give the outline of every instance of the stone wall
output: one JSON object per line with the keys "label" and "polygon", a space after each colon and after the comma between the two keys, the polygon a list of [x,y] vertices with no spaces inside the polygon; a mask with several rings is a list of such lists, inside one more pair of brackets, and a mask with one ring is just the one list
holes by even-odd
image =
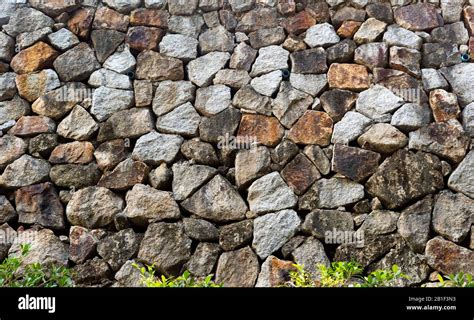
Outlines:
{"label": "stone wall", "polygon": [[18,254],[21,243],[32,243],[27,262],[57,263],[74,267],[76,285],[140,286],[139,276],[132,262],[155,264],[158,272],[172,277],[186,269],[198,277],[215,274],[215,280],[229,286],[275,286],[284,282],[295,261],[317,275],[316,263],[356,260],[368,271],[397,264],[411,277],[398,281],[399,286],[418,285],[435,279],[435,273],[474,272],[474,151],[470,151],[474,129],[474,64],[468,61],[474,53],[474,2],[461,0],[422,1],[258,0],[3,0],[0,6],[0,172],[0,260]]}

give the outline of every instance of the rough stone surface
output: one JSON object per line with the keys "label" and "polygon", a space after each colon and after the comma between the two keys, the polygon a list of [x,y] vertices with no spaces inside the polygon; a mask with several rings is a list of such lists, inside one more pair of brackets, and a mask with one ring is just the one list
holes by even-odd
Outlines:
{"label": "rough stone surface", "polygon": [[223,283],[224,287],[252,287],[254,286],[259,273],[260,269],[257,257],[250,247],[245,247],[245,248],[234,251],[223,253],[220,257],[217,265],[216,278],[217,282]]}

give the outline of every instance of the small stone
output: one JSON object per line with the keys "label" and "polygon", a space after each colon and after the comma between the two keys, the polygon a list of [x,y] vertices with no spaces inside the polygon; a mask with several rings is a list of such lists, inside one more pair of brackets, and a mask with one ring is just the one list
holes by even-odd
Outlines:
{"label": "small stone", "polygon": [[312,276],[313,280],[320,277],[320,272],[318,266],[319,265],[329,266],[330,262],[325,252],[323,244],[317,239],[313,237],[309,237],[298,247],[292,251],[291,256],[295,262],[300,265],[304,265],[306,271],[310,272]]}
{"label": "small stone", "polygon": [[372,70],[375,68],[381,67],[382,68],[387,66],[388,62],[388,47],[386,43],[381,43],[375,42],[361,45],[355,50],[354,62],[361,64]]}
{"label": "small stone", "polygon": [[454,171],[451,175],[448,181],[448,187],[453,190],[464,193],[466,195],[471,198],[474,198],[474,189],[472,183],[473,172],[472,170],[474,162],[474,152],[470,151],[463,160]]}
{"label": "small stone", "polygon": [[279,46],[274,45],[266,47],[260,49],[258,55],[257,59],[253,65],[250,75],[254,77],[277,70],[288,69],[288,62],[289,52],[281,47]]}
{"label": "small stone", "polygon": [[137,184],[140,184],[144,182],[148,174],[149,170],[148,166],[144,163],[139,161],[134,161],[130,159],[126,159],[126,160],[118,164],[113,171],[104,173],[104,174],[97,184],[100,187],[104,187],[109,189],[118,190],[125,190]]}
{"label": "small stone", "polygon": [[211,223],[205,220],[192,218],[184,218],[183,220],[184,228],[186,233],[190,238],[201,242],[219,240],[219,230]]}
{"label": "small stone", "polygon": [[199,44],[202,55],[210,52],[232,52],[235,46],[234,42],[234,38],[233,34],[227,31],[224,27],[219,25],[218,27],[208,29],[199,36]]}
{"label": "small stone", "polygon": [[126,149],[124,140],[118,139],[103,143],[95,150],[94,155],[99,168],[103,171],[107,171],[112,169],[123,160],[125,159],[126,155]]}
{"label": "small stone", "polygon": [[80,106],[76,106],[67,117],[62,120],[58,126],[57,133],[61,136],[65,138],[82,141],[88,139],[97,131],[99,127],[92,117],[85,109]]}
{"label": "small stone", "polygon": [[260,94],[250,85],[245,85],[237,91],[233,98],[232,105],[237,108],[253,113],[255,112],[260,114],[271,115],[271,99]]}
{"label": "small stone", "polygon": [[448,43],[424,43],[422,47],[422,66],[426,68],[439,68],[446,65],[449,58],[450,57],[458,53],[457,45]]}
{"label": "small stone", "polygon": [[132,89],[132,83],[129,77],[125,75],[117,73],[113,71],[106,69],[100,69],[92,73],[88,81],[89,85],[97,88],[100,87],[106,87],[114,89],[124,89],[122,90]]}
{"label": "small stone", "polygon": [[54,61],[54,66],[61,80],[68,82],[71,81],[81,81],[87,79],[92,72],[100,68],[100,65],[97,60],[92,49],[85,43],[81,43],[72,49],[61,55]]}
{"label": "small stone", "polygon": [[327,72],[328,68],[326,62],[327,57],[326,52],[323,48],[314,48],[311,49],[299,51],[292,53],[290,57],[291,61],[292,68],[292,72],[302,74],[319,74]]}
{"label": "small stone", "polygon": [[156,50],[166,31],[158,28],[141,26],[137,26],[129,29],[126,36],[125,41],[131,48],[139,51],[148,50]]}
{"label": "small stone", "polygon": [[230,251],[235,250],[250,244],[252,240],[253,234],[253,220],[242,220],[244,221],[237,222],[223,226],[220,230],[219,240],[219,244],[221,248],[225,251]]}
{"label": "small stone", "polygon": [[290,272],[295,271],[295,266],[294,268],[293,262],[281,260],[273,256],[269,256],[262,265],[261,270],[256,283],[255,287],[279,287],[285,285],[290,279]]}
{"label": "small stone", "polygon": [[195,87],[191,82],[187,81],[164,81],[159,84],[156,90],[155,96],[153,100],[153,110],[156,115],[160,116],[167,113],[171,111],[177,107],[194,100],[195,92],[196,91]]}
{"label": "small stone", "polygon": [[134,26],[145,26],[161,28],[167,28],[168,26],[169,13],[164,10],[157,10],[140,8],[131,12],[130,19],[130,24]]}
{"label": "small stone", "polygon": [[431,41],[434,42],[442,42],[440,43],[447,42],[462,45],[466,44],[469,40],[469,33],[465,27],[463,22],[460,21],[455,23],[449,24],[442,27],[436,28],[431,32]]}
{"label": "small stone", "polygon": [[430,68],[421,69],[421,70],[423,85],[424,89],[428,91],[435,89],[442,89],[447,90],[449,87],[447,82],[441,74],[440,72],[435,69]]}
{"label": "small stone", "polygon": [[434,269],[446,275],[461,272],[470,274],[474,273],[474,267],[472,262],[474,258],[474,251],[468,249],[457,245],[440,237],[436,237],[428,241],[425,253],[428,264]]}
{"label": "small stone", "polygon": [[196,99],[195,106],[198,111],[205,116],[211,116],[219,113],[227,108],[231,105],[231,91],[229,87],[222,85],[216,85],[198,89],[196,93]]}
{"label": "small stone", "polygon": [[137,255],[142,237],[141,235],[134,232],[133,229],[126,229],[101,239],[97,245],[97,252],[108,264],[112,270],[117,271],[128,260]]}
{"label": "small stone", "polygon": [[255,249],[258,256],[263,259],[267,258],[271,254],[281,248],[289,239],[293,237],[300,225],[301,221],[296,212],[292,210],[285,210],[274,213],[271,213],[255,219],[254,224],[254,234],[252,246]]}
{"label": "small stone", "polygon": [[435,192],[444,186],[443,177],[441,171],[441,164],[438,158],[432,155],[421,152],[415,154],[405,150],[399,150],[382,163],[375,174],[370,178],[366,184],[367,191],[373,196],[378,197],[387,208],[392,209],[400,207],[409,202]]}
{"label": "small stone", "polygon": [[423,39],[413,32],[403,28],[395,24],[387,27],[387,31],[384,33],[383,40],[387,45],[392,46],[396,46],[409,48],[413,49],[420,50],[423,42]]}
{"label": "small stone", "polygon": [[172,15],[168,21],[169,27],[169,31],[174,33],[178,33],[195,38],[198,38],[204,24],[204,20],[202,16],[197,14],[192,16],[176,16]]}
{"label": "small stone", "polygon": [[465,63],[461,64],[458,64],[451,67],[444,68],[440,70],[443,75],[447,80],[451,86],[453,92],[457,95],[459,102],[462,107],[471,103],[474,102],[474,92],[469,89],[471,84],[474,80],[474,64],[470,63]]}
{"label": "small stone", "polygon": [[197,58],[197,47],[199,43],[196,39],[188,36],[177,34],[169,34],[164,36],[159,45],[160,53],[164,54],[168,56],[184,60],[191,60]]}
{"label": "small stone", "polygon": [[101,87],[93,91],[91,112],[99,122],[103,122],[117,112],[122,110],[129,109],[133,105],[134,99],[133,91],[127,90],[122,90],[105,87]]}
{"label": "small stone", "polygon": [[329,179],[321,179],[315,182],[311,188],[299,199],[299,206],[300,210],[312,210],[320,208],[329,208],[327,209],[337,208],[354,203],[364,198],[364,186],[345,178],[333,178]]}
{"label": "small stone", "polygon": [[22,156],[27,150],[27,143],[23,140],[14,136],[8,135],[3,136],[5,137],[0,137],[0,169],[4,169],[5,166],[11,163]]}
{"label": "small stone", "polygon": [[[0,222],[3,224],[13,220],[17,218],[18,216],[15,210],[6,197],[2,195],[1,197],[0,195]],[[2,244],[1,244],[3,247],[3,241],[6,240],[5,237],[2,237]],[[2,228],[3,230],[3,225]]]}
{"label": "small stone", "polygon": [[387,114],[396,110],[402,105],[403,101],[400,97],[397,96],[388,89],[384,87],[379,85],[375,85],[369,89],[360,93],[356,103],[356,110],[362,114],[374,120],[381,119]]}
{"label": "small stone", "polygon": [[387,25],[385,22],[378,20],[374,18],[369,18],[363,23],[358,30],[354,35],[354,40],[358,45],[372,42],[376,41],[382,34],[384,32]]}
{"label": "small stone", "polygon": [[21,137],[28,137],[37,135],[42,133],[55,132],[56,126],[53,120],[47,117],[39,116],[22,116],[17,122],[14,126],[10,129],[9,134]]}
{"label": "small stone", "polygon": [[248,197],[247,199],[249,203],[251,212],[262,213],[276,211],[294,207],[296,204],[298,199],[297,197],[284,181],[278,172],[273,172],[262,177],[252,183],[248,190]]}
{"label": "small stone", "polygon": [[218,71],[222,69],[227,63],[230,58],[230,54],[222,52],[211,52],[192,61],[188,63],[187,67],[187,71],[189,79],[195,84],[200,87],[207,86],[211,84],[212,80]]}
{"label": "small stone", "polygon": [[360,182],[371,176],[377,169],[381,157],[378,153],[357,148],[345,146],[337,143],[334,147],[332,163],[332,170],[345,176],[355,181]]}
{"label": "small stone", "polygon": [[451,119],[457,119],[460,113],[460,108],[459,108],[456,95],[448,92],[442,89],[437,89],[430,92],[429,100],[431,109],[432,109],[434,118],[436,122],[443,122],[447,121]]}
{"label": "small stone", "polygon": [[94,163],[90,163],[92,164],[84,165],[67,164],[52,166],[50,173],[50,177],[53,182],[58,186],[66,188],[74,188],[76,189],[96,185],[100,179],[101,173],[96,164]]}
{"label": "small stone", "polygon": [[69,30],[70,30],[79,37],[84,39],[88,37],[91,25],[92,25],[94,18],[95,9],[91,8],[80,8],[74,12],[67,22],[67,26]]}
{"label": "small stone", "polygon": [[403,71],[415,77],[420,77],[421,73],[420,66],[421,56],[420,52],[414,49],[392,46],[390,49],[390,56],[389,61],[390,67],[394,69]]}
{"label": "small stone", "polygon": [[283,136],[284,130],[277,119],[278,118],[259,115],[243,114],[238,133],[237,138],[243,139],[246,137],[252,137],[255,142],[263,144],[263,145],[272,147],[278,144]]}
{"label": "small stone", "polygon": [[228,66],[232,69],[237,69],[241,70],[250,71],[251,67],[254,62],[257,55],[257,51],[248,45],[244,41],[235,47],[235,48],[230,60],[230,65]]}
{"label": "small stone", "polygon": [[369,88],[370,82],[368,74],[366,67],[355,64],[343,64],[333,63],[329,69],[328,76],[329,87],[334,88],[350,90],[355,91],[360,91],[365,90]]}
{"label": "small stone", "polygon": [[200,121],[200,117],[190,102],[187,103],[176,108],[172,111],[164,115],[157,118],[156,126],[159,131],[165,133],[174,134],[178,134],[184,136],[196,136]]}
{"label": "small stone", "polygon": [[278,70],[252,79],[251,83],[250,83],[254,90],[263,95],[271,97],[276,91],[279,87],[282,80],[282,71]]}
{"label": "small stone", "polygon": [[342,38],[346,38],[348,39],[352,38],[362,24],[362,22],[356,21],[346,20],[348,21],[344,21],[338,29],[336,34]]}
{"label": "small stone", "polygon": [[155,223],[149,225],[145,234],[138,253],[138,259],[149,265],[154,265],[158,272],[167,276],[175,276],[181,272],[181,267],[191,258],[191,239],[186,236],[182,223],[167,223],[161,222]]}
{"label": "small stone", "polygon": [[249,37],[250,43],[253,48],[258,49],[272,45],[279,45],[285,41],[286,37],[283,27],[274,27],[276,28],[260,29],[251,33],[250,33]]}
{"label": "small stone", "polygon": [[[117,72],[117,73],[128,74],[133,71],[136,65],[136,59],[131,53],[127,45],[118,49],[114,54],[107,58],[103,64],[104,68]],[[139,57],[140,59],[140,54]]]}
{"label": "small stone", "polygon": [[19,8],[13,12],[7,24],[3,26],[4,31],[10,36],[15,37],[20,34],[28,32],[32,32],[41,28],[50,27],[54,24],[54,20],[49,17],[41,12],[32,8],[23,7],[25,8]]}
{"label": "small stone", "polygon": [[352,109],[357,99],[358,95],[350,91],[344,90],[335,89],[333,90],[325,91],[320,97],[321,104],[323,109],[327,112],[334,122],[340,121],[347,112]]}
{"label": "small stone", "polygon": [[15,53],[15,41],[13,38],[2,32],[0,34],[0,60],[3,60],[7,62],[10,62]]}
{"label": "small stone", "polygon": [[91,258],[95,255],[96,251],[96,247],[99,240],[105,236],[105,231],[100,229],[90,230],[82,227],[76,226],[71,226],[69,233],[69,259],[75,263],[80,264],[84,263],[87,259]]}
{"label": "small stone", "polygon": [[372,122],[370,118],[368,118],[358,112],[348,111],[341,120],[335,124],[331,141],[332,143],[336,143],[347,144],[352,141],[356,140],[359,136],[363,134],[365,128]]}
{"label": "small stone", "polygon": [[250,247],[246,247],[235,251],[226,252],[221,255],[218,261],[216,276],[216,283],[222,283],[224,287],[253,287],[258,276],[260,269],[257,256]]}
{"label": "small stone", "polygon": [[126,1],[116,0],[104,0],[103,2],[109,6],[110,7],[122,13],[128,13],[132,10],[140,6],[141,4],[141,0],[130,0]]}
{"label": "small stone", "polygon": [[359,230],[363,231],[365,235],[377,236],[391,233],[395,231],[397,227],[397,222],[400,214],[397,212],[381,210],[375,210],[370,213],[365,219],[362,225]]}
{"label": "small stone", "polygon": [[79,164],[85,164],[89,163],[93,161],[94,147],[90,142],[71,142],[73,143],[62,144],[58,146],[53,150],[49,159],[49,162],[55,164],[62,164],[66,163]]}
{"label": "small stone", "polygon": [[379,20],[383,21],[387,23],[393,23],[393,14],[391,4],[386,2],[379,2],[381,3],[375,2],[377,3],[369,3],[366,8],[367,13],[369,17],[375,18]]}
{"label": "small stone", "polygon": [[211,144],[197,140],[193,139],[191,140],[185,141],[182,145],[180,150],[183,155],[188,159],[194,161],[195,163],[212,166],[216,166],[219,162],[214,148]]}
{"label": "small stone", "polygon": [[326,88],[327,84],[327,76],[324,74],[320,75],[310,74],[305,74],[291,73],[290,78],[290,83],[293,88],[300,90],[314,97],[318,95]]}
{"label": "small stone", "polygon": [[462,113],[462,117],[463,127],[467,134],[468,134],[472,137],[470,138],[474,137],[474,103],[471,103],[465,107]]}
{"label": "small stone", "polygon": [[321,23],[323,24],[318,24],[311,27],[306,31],[306,36],[304,40],[310,47],[327,47],[334,44],[339,42],[340,40],[339,36],[336,33],[333,26],[328,23]]}
{"label": "small stone", "polygon": [[100,129],[97,139],[100,142],[122,138],[136,138],[148,133],[153,130],[152,116],[150,111],[145,108],[133,108],[126,110],[117,112],[108,119]]}
{"label": "small stone", "polygon": [[158,189],[168,189],[171,183],[172,177],[172,173],[171,169],[168,168],[166,163],[163,163],[155,169],[150,172],[149,177],[149,181],[153,188]]}
{"label": "small stone", "polygon": [[316,144],[324,147],[330,143],[332,131],[333,123],[332,119],[326,113],[317,111],[306,111],[305,113],[290,130],[289,137],[293,142],[301,144]]}
{"label": "small stone", "polygon": [[358,138],[357,142],[362,148],[385,154],[390,154],[404,147],[408,144],[408,138],[401,132],[397,129],[391,125],[383,123],[374,124],[374,125],[362,135]]}
{"label": "small stone", "polygon": [[72,269],[72,279],[77,287],[84,286],[96,286],[100,287],[109,284],[110,280],[110,275],[111,271],[109,265],[105,261],[101,259],[96,257],[95,259],[89,260],[82,264],[74,266]]}
{"label": "small stone", "polygon": [[306,11],[302,11],[295,15],[285,19],[282,24],[285,29],[289,34],[293,34],[298,35],[304,32],[311,27],[316,24],[316,20],[309,12],[305,10]]}
{"label": "small stone", "polygon": [[[237,32],[242,32],[249,33],[261,29],[275,27],[279,25],[277,10],[273,8],[269,8],[259,7],[261,8],[256,8],[248,12],[243,15],[235,28]],[[222,16],[221,14],[221,20],[224,20]]]}
{"label": "small stone", "polygon": [[119,31],[126,32],[128,27],[130,18],[126,15],[121,14],[116,11],[106,7],[100,7],[95,12],[95,16],[93,24],[93,29],[110,29]]}
{"label": "small stone", "polygon": [[124,41],[125,35],[121,32],[114,30],[100,29],[98,30],[93,30],[91,34],[91,39],[93,44],[97,59],[100,63],[104,63],[108,57],[113,54],[120,44]]}
{"label": "small stone", "polygon": [[151,81],[145,80],[135,80],[133,84],[134,90],[135,102],[135,106],[138,107],[147,107],[151,105],[153,100],[153,86]]}
{"label": "small stone", "polygon": [[60,85],[59,79],[57,73],[50,69],[47,69],[37,73],[32,73],[20,75],[16,75],[16,86],[18,90],[20,96],[30,102],[34,101],[43,95],[59,87]]}
{"label": "small stone", "polygon": [[28,152],[32,155],[36,157],[40,157],[47,158],[55,147],[59,144],[58,139],[58,135],[51,133],[45,133],[36,136],[30,139],[28,148]]}
{"label": "small stone", "polygon": [[195,250],[193,255],[190,259],[185,266],[190,273],[198,277],[207,277],[213,271],[214,267],[217,262],[219,255],[221,251],[218,244],[212,243],[207,243],[199,243]]}
{"label": "small stone", "polygon": [[433,209],[433,201],[431,195],[403,210],[399,218],[397,225],[398,232],[405,240],[410,248],[417,253],[424,253],[426,244],[429,239],[431,220],[431,213]]}
{"label": "small stone", "polygon": [[136,75],[138,79],[143,79],[156,81],[171,80],[182,80],[184,76],[183,62],[175,58],[168,57],[150,50],[146,50],[138,54]]}
{"label": "small stone", "polygon": [[352,216],[349,212],[334,210],[322,210],[316,209],[306,215],[304,222],[301,227],[302,231],[307,234],[311,235],[317,238],[322,240],[327,238],[327,234],[331,233],[335,230],[343,232],[350,232],[354,230],[354,222]]}
{"label": "small stone", "polygon": [[411,103],[407,103],[401,107],[394,113],[390,124],[402,130],[407,131],[413,131],[429,124],[431,120],[431,112],[428,106]]}
{"label": "small stone", "polygon": [[228,108],[221,112],[215,115],[208,118],[202,118],[199,128],[200,135],[200,139],[206,142],[219,143],[218,148],[222,146],[225,141],[226,137],[232,137],[239,126],[241,118],[241,113],[236,109],[232,107],[228,107]]}
{"label": "small stone", "polygon": [[235,175],[236,185],[240,188],[245,187],[256,179],[261,177],[269,172],[269,168],[271,164],[271,159],[270,152],[267,147],[262,146],[258,146],[249,150],[240,150],[237,154],[235,160]]}
{"label": "small stone", "polygon": [[331,169],[331,165],[330,160],[329,160],[324,152],[319,146],[315,145],[308,145],[310,146],[306,146],[304,150],[304,154],[309,158],[316,167],[321,174],[324,175],[330,174],[329,173]]}
{"label": "small stone", "polygon": [[458,128],[443,122],[431,124],[416,131],[410,133],[409,138],[409,148],[432,153],[456,163],[460,162],[465,156],[471,140],[464,132],[459,130]]}
{"label": "small stone", "polygon": [[245,0],[241,1],[235,0],[230,0],[229,3],[231,5],[232,11],[237,12],[244,12],[249,10],[253,8],[255,4],[255,0]]}
{"label": "small stone", "polygon": [[239,194],[228,181],[218,174],[214,178],[181,204],[183,208],[192,213],[212,221],[221,222],[240,220],[244,218],[247,211],[247,206]]}
{"label": "small stone", "polygon": [[441,17],[437,12],[436,8],[430,4],[426,3],[421,3],[417,4],[413,4],[399,8],[394,11],[394,17],[397,24],[404,28],[414,31],[423,31],[432,29],[438,27],[442,25],[443,21]]}
{"label": "small stone", "polygon": [[162,134],[155,132],[151,132],[142,136],[138,140],[132,154],[132,158],[153,165],[158,165],[164,162],[169,163],[173,161],[177,154],[184,139],[182,137],[175,135]]}
{"label": "small stone", "polygon": [[8,100],[12,98],[16,95],[17,90],[16,86],[15,81],[16,74],[12,72],[8,72],[1,75],[0,76],[0,101]]}
{"label": "small stone", "polygon": [[47,37],[52,46],[58,50],[65,51],[78,44],[79,43],[79,39],[72,32],[65,28],[63,28],[58,31],[48,35]]}
{"label": "small stone", "polygon": [[38,42],[30,47],[26,49],[21,51],[16,55],[12,59],[10,64],[12,69],[17,73],[21,74],[33,72],[42,69],[47,69],[53,65],[53,61],[57,58],[59,53],[46,43],[42,42]]}
{"label": "small stone", "polygon": [[182,162],[180,163],[175,163],[172,168],[173,173],[173,177],[172,188],[174,197],[177,201],[181,201],[186,199],[201,187],[205,183],[211,179],[218,172],[214,168],[206,166],[200,165],[192,165],[188,162]]}
{"label": "small stone", "polygon": [[[345,21],[353,21],[364,22],[365,20],[366,15],[366,11],[362,9],[358,9],[351,6],[344,6],[336,11],[334,15],[331,18],[333,24],[337,27],[338,27]],[[344,1],[340,1],[338,2],[342,2]]]}
{"label": "small stone", "polygon": [[108,189],[99,187],[89,187],[75,192],[67,206],[66,213],[68,220],[72,225],[79,225],[90,229],[103,227],[108,225],[113,222],[114,216],[123,210],[123,200]]}
{"label": "small stone", "polygon": [[317,180],[321,177],[318,170],[313,164],[305,155],[300,153],[290,162],[289,162],[281,172],[283,178],[289,186],[293,190],[296,195],[301,195]]}

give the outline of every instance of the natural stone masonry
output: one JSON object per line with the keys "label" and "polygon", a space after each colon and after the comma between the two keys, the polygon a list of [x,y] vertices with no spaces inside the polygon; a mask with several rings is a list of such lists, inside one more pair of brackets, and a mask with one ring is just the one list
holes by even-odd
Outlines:
{"label": "natural stone masonry", "polygon": [[[147,0],[42,1],[30,0],[20,5],[0,5],[0,232],[10,232],[17,240],[0,240],[0,260],[20,254],[20,244],[29,242],[32,249],[25,262],[55,263],[73,268],[76,285],[113,286],[144,286],[134,264],[155,264],[157,275],[176,276],[188,269],[196,278],[209,276],[227,287],[282,286],[297,262],[319,277],[316,264],[355,260],[369,271],[398,264],[409,278],[397,280],[396,286],[418,286],[433,281],[434,271],[445,274],[461,271],[474,274],[474,141],[474,9],[472,1],[363,1]],[[363,231],[363,243],[335,243],[327,236]]]}

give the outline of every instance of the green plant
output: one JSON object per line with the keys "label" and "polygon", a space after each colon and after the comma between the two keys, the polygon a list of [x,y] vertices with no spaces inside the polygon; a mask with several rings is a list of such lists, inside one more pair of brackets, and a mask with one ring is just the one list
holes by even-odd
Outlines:
{"label": "green plant", "polygon": [[457,273],[444,276],[444,277],[438,274],[438,278],[440,283],[439,287],[465,287],[474,288],[474,284],[473,277],[471,274],[460,272]]}
{"label": "green plant", "polygon": [[348,286],[348,282],[354,277],[363,273],[363,268],[356,262],[353,261],[349,262],[333,262],[328,268],[324,265],[318,265],[321,274],[321,278],[320,285],[322,287],[343,287]]}
{"label": "green plant", "polygon": [[293,268],[294,266],[296,270],[292,271],[290,271],[289,276],[290,274],[290,279],[286,286],[293,287],[314,287],[315,283],[312,279],[312,278],[311,274],[304,269],[304,265],[294,264],[293,263]]}
{"label": "green plant", "polygon": [[190,272],[186,271],[180,276],[174,278],[161,275],[161,277],[156,277],[156,268],[152,265],[148,265],[141,267],[136,264],[132,265],[139,270],[140,270],[142,282],[146,288],[182,288],[186,287],[203,288],[211,288],[222,287],[222,284],[216,284],[212,279],[213,275],[209,275],[203,279],[199,280],[192,276]]}
{"label": "green plant", "polygon": [[391,285],[396,279],[404,278],[408,279],[409,277],[402,273],[401,269],[396,265],[392,265],[391,269],[385,270],[377,270],[372,272],[367,276],[362,278],[363,282],[355,284],[355,287],[386,287]]}
{"label": "green plant", "polygon": [[73,286],[73,282],[71,278],[71,273],[69,269],[63,266],[57,266],[53,265],[46,267],[38,263],[31,264],[24,266],[22,272],[18,272],[22,264],[24,257],[28,255],[30,248],[30,244],[22,244],[20,256],[7,258],[0,264],[0,287],[69,287]]}

